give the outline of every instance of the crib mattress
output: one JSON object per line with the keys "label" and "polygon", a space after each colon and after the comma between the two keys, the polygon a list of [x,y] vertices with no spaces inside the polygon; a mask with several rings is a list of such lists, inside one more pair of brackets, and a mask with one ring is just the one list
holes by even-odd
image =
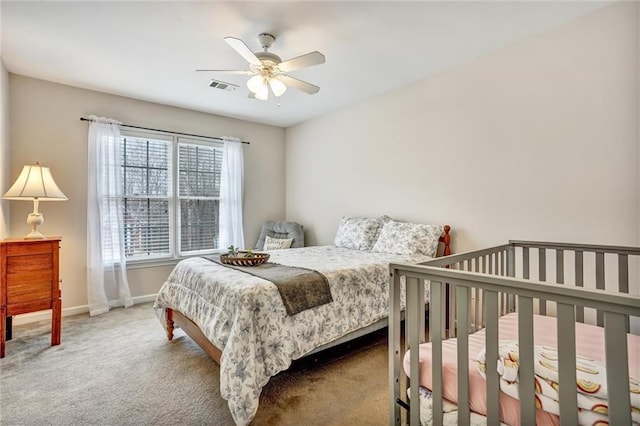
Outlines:
{"label": "crib mattress", "polygon": [[[476,367],[476,357],[485,345],[485,329],[469,335],[469,394],[470,410],[486,416],[486,382]],[[605,360],[604,345],[604,328],[581,323],[576,323],[576,354],[588,357],[604,364]],[[457,339],[443,340],[443,397],[457,404]],[[534,315],[534,343],[538,345],[557,347],[556,318],[544,316]],[[520,425],[520,406],[519,401],[501,392],[500,397],[500,417],[503,422],[513,425]],[[424,343],[419,346],[420,384],[431,390],[431,343]],[[629,375],[633,377],[640,377],[640,336],[628,334]],[[499,340],[518,340],[518,322],[517,313],[512,313],[499,318]],[[556,415],[540,410],[536,410],[536,424],[560,424]],[[404,356],[404,370],[409,373],[409,352]]]}

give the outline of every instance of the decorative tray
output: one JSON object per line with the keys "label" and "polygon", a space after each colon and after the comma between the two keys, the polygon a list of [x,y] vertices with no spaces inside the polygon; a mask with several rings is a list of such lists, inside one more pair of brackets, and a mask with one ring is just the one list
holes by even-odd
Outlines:
{"label": "decorative tray", "polygon": [[229,253],[223,254],[220,255],[220,260],[223,264],[227,264],[235,266],[256,266],[260,265],[264,263],[269,259],[270,255],[267,253],[253,253],[253,256],[247,256],[248,252],[244,251],[240,251],[236,256],[230,256]]}

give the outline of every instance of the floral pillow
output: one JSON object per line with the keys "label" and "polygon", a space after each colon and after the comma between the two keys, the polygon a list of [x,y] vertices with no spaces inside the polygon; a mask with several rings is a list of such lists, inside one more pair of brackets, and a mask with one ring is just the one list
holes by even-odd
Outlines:
{"label": "floral pillow", "polygon": [[381,228],[384,223],[392,219],[387,216],[382,216],[378,218],[352,217],[344,217],[342,218],[334,240],[334,246],[360,250],[371,250],[377,239]]}
{"label": "floral pillow", "polygon": [[435,257],[438,245],[439,239],[443,231],[443,226],[399,222],[390,220],[386,222],[381,229],[380,234],[372,249],[372,251],[396,254],[409,255],[413,255],[417,254]]}
{"label": "floral pillow", "polygon": [[287,249],[291,247],[293,240],[293,238],[282,239],[270,237],[271,236],[266,235],[264,245],[262,250],[274,250]]}

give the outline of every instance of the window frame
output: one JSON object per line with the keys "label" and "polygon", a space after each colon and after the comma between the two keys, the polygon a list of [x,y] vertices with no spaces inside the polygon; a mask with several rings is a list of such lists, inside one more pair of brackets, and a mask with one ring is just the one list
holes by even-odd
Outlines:
{"label": "window frame", "polygon": [[[168,200],[169,218],[169,253],[165,255],[160,255],[149,257],[126,257],[127,266],[133,268],[174,265],[180,260],[190,257],[219,253],[224,251],[220,248],[216,249],[181,251],[181,200],[186,198],[180,196],[179,189],[179,144],[200,145],[220,149],[224,148],[224,143],[194,136],[183,136],[175,134],[152,131],[136,130],[122,130],[120,135],[123,139],[127,137],[145,138],[165,141],[169,143],[170,163],[170,184]],[[147,199],[155,197],[147,196],[139,198]],[[217,197],[206,197],[213,199]],[[124,194],[122,198],[127,198]]]}
{"label": "window frame", "polygon": [[[220,142],[214,142],[192,137],[177,136],[174,147],[175,153],[174,162],[176,165],[176,171],[173,175],[175,182],[174,190],[175,202],[175,212],[174,217],[176,222],[174,227],[175,233],[175,243],[173,247],[176,251],[176,258],[183,258],[205,254],[210,254],[223,251],[221,248],[215,249],[182,251],[181,245],[182,239],[182,228],[181,223],[182,205],[181,201],[190,197],[180,196],[179,177],[179,150],[180,144],[199,145],[224,151],[224,144]],[[218,200],[220,203],[220,194],[216,197],[193,196],[192,199],[205,200]],[[218,234],[220,227],[219,215],[218,217]]]}

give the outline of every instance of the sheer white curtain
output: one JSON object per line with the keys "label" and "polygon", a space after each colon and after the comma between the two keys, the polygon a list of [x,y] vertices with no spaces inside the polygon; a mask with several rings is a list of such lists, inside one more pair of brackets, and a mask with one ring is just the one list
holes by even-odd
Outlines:
{"label": "sheer white curtain", "polygon": [[88,302],[91,316],[106,312],[113,306],[133,306],[133,300],[130,293],[127,277],[124,244],[124,234],[121,177],[121,135],[117,121],[103,117],[89,116],[92,121],[89,126],[88,145],[88,189],[87,228],[87,272]]}
{"label": "sheer white curtain", "polygon": [[243,198],[243,179],[244,175],[243,156],[243,145],[239,139],[236,138],[224,137],[224,150],[221,174],[220,205],[220,249],[226,249],[230,244],[240,248],[244,248],[243,218],[242,210]]}

